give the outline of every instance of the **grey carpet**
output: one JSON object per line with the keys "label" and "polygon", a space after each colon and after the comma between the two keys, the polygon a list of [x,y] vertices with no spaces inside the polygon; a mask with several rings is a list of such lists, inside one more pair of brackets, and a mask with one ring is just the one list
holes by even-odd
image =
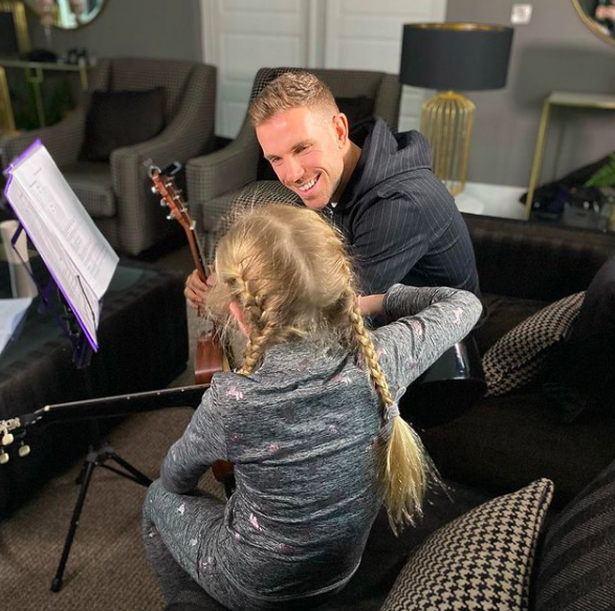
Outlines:
{"label": "grey carpet", "polygon": [[[58,593],[51,593],[49,588],[56,571],[78,492],[75,482],[82,461],[54,479],[33,499],[12,517],[0,524],[0,609],[66,611],[133,611],[162,609],[163,601],[158,588],[147,566],[140,540],[140,516],[146,489],[103,468],[96,467],[66,569],[63,589]],[[163,410],[131,417],[111,432],[109,438],[114,449],[123,458],[153,479],[157,476],[160,463],[170,445],[183,432],[192,412],[190,408]],[[221,486],[210,477],[206,477],[204,484],[222,496]]]}
{"label": "grey carpet", "polygon": [[[0,611],[155,611],[163,608],[163,600],[157,585],[147,565],[140,539],[141,508],[146,489],[98,466],[95,470],[64,575],[64,584],[60,593],[51,593],[50,587],[58,565],[79,489],[75,482],[84,460],[78,460],[72,468],[53,479],[33,498],[12,516],[0,523]],[[188,408],[176,408],[132,416],[110,432],[108,439],[117,454],[153,479],[158,475],[160,463],[169,447],[182,433],[193,411]],[[186,372],[172,383],[172,387],[192,384],[192,358],[197,335],[203,324],[188,310],[191,356]],[[164,267],[189,271],[192,266],[187,249],[181,249],[160,262]],[[221,486],[209,475],[202,480],[204,487],[224,497]],[[42,434],[61,434],[61,427],[49,427]],[[32,452],[36,452],[35,440],[31,440]]]}

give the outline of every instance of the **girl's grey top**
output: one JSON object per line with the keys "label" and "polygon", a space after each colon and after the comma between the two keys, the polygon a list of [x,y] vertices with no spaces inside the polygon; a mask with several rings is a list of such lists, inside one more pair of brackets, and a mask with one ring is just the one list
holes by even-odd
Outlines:
{"label": "girl's grey top", "polygon": [[[376,484],[375,447],[380,435],[387,439],[391,423],[384,418],[384,407],[359,357],[337,347],[324,348],[321,342],[298,340],[267,349],[262,365],[248,377],[234,373],[216,374],[184,434],[171,448],[162,466],[162,483],[170,492],[187,493],[196,488],[199,478],[218,459],[234,462],[237,489],[226,504],[223,521],[201,533],[199,557],[212,557],[230,581],[248,595],[279,600],[290,599],[332,589],[348,580],[358,566],[372,524],[383,501]],[[378,356],[392,393],[396,398],[448,348],[468,334],[482,312],[479,300],[469,292],[447,288],[419,288],[396,285],[387,291],[384,303],[386,319],[393,322],[372,332]]]}

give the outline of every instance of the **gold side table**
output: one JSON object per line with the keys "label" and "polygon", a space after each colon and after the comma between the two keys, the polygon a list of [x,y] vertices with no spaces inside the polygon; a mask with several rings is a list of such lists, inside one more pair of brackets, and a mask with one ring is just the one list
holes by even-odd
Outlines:
{"label": "gold side table", "polygon": [[[81,89],[86,90],[88,86],[88,65],[86,61],[82,61],[78,64],[72,64],[48,62],[34,62],[11,59],[0,58],[0,68],[15,68],[24,69],[26,80],[32,85],[35,97],[35,102],[39,124],[40,127],[46,127],[46,120],[42,98],[41,85],[44,80],[44,71],[75,72],[79,74]],[[7,104],[11,108],[10,98],[0,91],[0,96],[2,99],[2,104]]]}
{"label": "gold side table", "polygon": [[[533,160],[526,201],[526,219],[529,220],[532,208],[533,197],[540,174],[543,158],[551,106],[558,106],[580,108],[593,108],[611,110],[615,110],[615,96],[603,94],[575,93],[554,91],[544,100]],[[615,222],[615,205],[611,213],[609,225],[611,229]]]}

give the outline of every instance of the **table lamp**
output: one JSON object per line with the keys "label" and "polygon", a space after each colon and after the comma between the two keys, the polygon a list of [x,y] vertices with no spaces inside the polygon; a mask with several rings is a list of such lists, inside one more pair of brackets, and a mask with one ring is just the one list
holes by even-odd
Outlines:
{"label": "table lamp", "polygon": [[504,87],[506,82],[513,29],[506,26],[463,23],[415,23],[404,25],[400,71],[400,80],[402,84],[438,90],[437,94],[422,105],[421,132],[429,141],[433,150],[433,170],[436,176],[442,180],[452,195],[460,193],[465,186],[475,106],[467,97],[457,91],[498,89]]}

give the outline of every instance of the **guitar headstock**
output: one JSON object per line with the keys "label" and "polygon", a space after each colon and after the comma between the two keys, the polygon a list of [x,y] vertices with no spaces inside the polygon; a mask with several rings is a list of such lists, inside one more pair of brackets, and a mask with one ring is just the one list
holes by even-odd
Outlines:
{"label": "guitar headstock", "polygon": [[170,212],[167,218],[177,220],[182,226],[186,234],[197,271],[202,279],[206,279],[204,261],[196,235],[196,224],[189,213],[180,189],[176,186],[174,176],[181,168],[180,162],[175,162],[162,170],[152,164],[149,168],[149,174],[153,183],[152,192],[162,195],[161,205],[169,207]]}
{"label": "guitar headstock", "polygon": [[195,224],[188,211],[182,192],[176,185],[174,175],[181,167],[180,163],[177,162],[162,170],[154,165],[149,168],[149,174],[153,183],[152,192],[161,195],[161,206],[167,206],[170,212],[167,218],[176,220],[183,226],[186,231],[192,231]]}
{"label": "guitar headstock", "polygon": [[25,458],[30,452],[30,447],[23,442],[23,438],[26,432],[25,427],[25,423],[21,422],[20,418],[13,418],[6,420],[0,420],[0,466],[9,462],[9,455],[4,448],[13,444],[16,440],[20,440],[18,448],[18,455]]}

